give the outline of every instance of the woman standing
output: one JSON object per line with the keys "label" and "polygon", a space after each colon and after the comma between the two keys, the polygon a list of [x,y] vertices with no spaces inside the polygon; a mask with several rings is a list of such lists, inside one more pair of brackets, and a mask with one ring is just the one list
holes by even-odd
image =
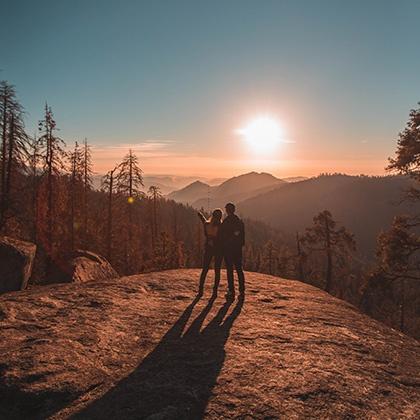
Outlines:
{"label": "woman standing", "polygon": [[213,295],[216,296],[220,280],[221,266],[223,257],[219,234],[223,214],[221,209],[214,209],[211,217],[208,221],[201,212],[197,212],[203,224],[206,239],[203,260],[203,266],[200,278],[200,282],[198,294],[202,296],[204,289],[204,285],[207,274],[209,270],[212,259],[214,258],[215,281],[213,289]]}

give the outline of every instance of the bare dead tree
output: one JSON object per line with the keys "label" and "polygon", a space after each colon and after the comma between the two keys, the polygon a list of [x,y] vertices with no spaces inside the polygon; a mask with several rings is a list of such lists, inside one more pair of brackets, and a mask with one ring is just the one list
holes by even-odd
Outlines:
{"label": "bare dead tree", "polygon": [[73,150],[70,154],[70,216],[69,220],[70,242],[70,249],[73,250],[75,249],[75,244],[76,240],[75,235],[75,231],[78,230],[79,224],[77,220],[76,209],[76,205],[82,183],[83,175],[84,175],[83,160],[82,150],[81,150],[77,141],[76,142]]}
{"label": "bare dead tree", "polygon": [[107,227],[106,240],[107,257],[110,261],[112,257],[112,240],[113,218],[113,200],[115,185],[115,173],[119,167],[115,167],[105,175],[102,180],[102,191],[107,193]]}
{"label": "bare dead tree", "polygon": [[17,174],[25,171],[27,160],[29,153],[29,139],[25,131],[23,119],[23,109],[17,99],[14,87],[3,80],[0,84],[0,115],[1,137],[0,190],[0,229],[4,227],[5,221],[12,202],[12,190]]}
{"label": "bare dead tree", "polygon": [[92,180],[93,173],[92,164],[91,149],[88,143],[86,137],[83,144],[82,162],[83,174],[83,193],[82,202],[83,226],[82,233],[83,231],[82,239],[83,245],[86,249],[87,244],[88,228],[88,193],[92,188],[93,183]]}
{"label": "bare dead tree", "polygon": [[162,194],[159,187],[157,186],[151,185],[153,186],[150,186],[148,191],[149,197],[152,201],[152,230],[151,228],[152,236],[152,248],[155,249],[156,243],[156,241],[158,237],[158,213],[157,215],[158,200],[162,198]]}
{"label": "bare dead tree", "polygon": [[39,151],[42,161],[42,177],[46,182],[46,204],[47,208],[46,217],[46,232],[47,264],[47,273],[50,267],[54,240],[54,226],[56,223],[55,206],[56,190],[55,181],[58,176],[63,173],[63,169],[65,165],[66,154],[64,149],[65,145],[64,141],[56,135],[57,129],[52,110],[46,102],[45,107],[44,119],[39,122],[39,128],[41,135],[38,140]]}
{"label": "bare dead tree", "polygon": [[128,215],[128,223],[126,227],[127,237],[127,243],[126,262],[128,269],[130,269],[132,261],[131,255],[133,251],[132,247],[133,231],[133,205],[137,199],[143,197],[142,187],[144,186],[142,173],[137,156],[130,149],[128,154],[123,158],[122,162],[118,165],[118,169],[115,181],[117,192],[126,199],[126,207]]}

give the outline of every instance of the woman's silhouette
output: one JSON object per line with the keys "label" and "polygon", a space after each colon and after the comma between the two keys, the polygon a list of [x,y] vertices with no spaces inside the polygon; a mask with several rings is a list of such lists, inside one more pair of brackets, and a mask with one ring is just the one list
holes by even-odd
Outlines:
{"label": "woman's silhouette", "polygon": [[203,266],[200,278],[199,291],[198,290],[199,295],[202,295],[204,290],[204,285],[207,274],[209,270],[212,259],[214,259],[215,281],[213,291],[213,295],[217,295],[217,292],[220,280],[221,264],[222,264],[223,256],[219,234],[223,213],[221,209],[214,209],[210,220],[207,220],[204,215],[200,212],[197,212],[203,224],[206,240],[203,259]]}

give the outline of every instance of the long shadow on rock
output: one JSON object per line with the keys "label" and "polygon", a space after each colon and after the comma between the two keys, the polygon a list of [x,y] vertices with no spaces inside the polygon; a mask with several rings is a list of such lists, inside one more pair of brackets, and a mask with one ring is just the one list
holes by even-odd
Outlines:
{"label": "long shadow on rock", "polygon": [[242,310],[243,300],[237,302],[230,314],[226,316],[232,303],[225,303],[205,328],[200,330],[214,303],[213,297],[193,321],[184,333],[184,329],[198,300],[197,297],[185,310],[178,320],[165,335],[156,347],[129,376],[125,378],[100,398],[72,417],[78,419],[144,419],[150,417],[150,419],[198,419],[202,418],[225,359],[225,346],[234,322]]}

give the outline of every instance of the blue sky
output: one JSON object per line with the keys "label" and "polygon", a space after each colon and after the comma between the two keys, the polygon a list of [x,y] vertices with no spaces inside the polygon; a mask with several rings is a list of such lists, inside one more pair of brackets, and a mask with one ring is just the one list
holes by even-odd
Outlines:
{"label": "blue sky", "polygon": [[[27,129],[34,132],[46,99],[52,107],[63,138],[69,143],[87,137],[94,146],[97,171],[101,172],[112,166],[130,146],[139,153],[146,172],[228,176],[251,170],[267,170],[279,175],[310,175],[325,171],[343,171],[351,173],[382,173],[388,157],[394,152],[396,135],[406,122],[409,110],[420,100],[420,82],[419,1],[278,1],[265,0],[159,1],[79,1],[0,1],[2,10],[0,76],[14,84],[27,113]],[[269,156],[260,156],[250,151],[234,131],[261,114],[269,114],[283,125],[288,140]]]}

